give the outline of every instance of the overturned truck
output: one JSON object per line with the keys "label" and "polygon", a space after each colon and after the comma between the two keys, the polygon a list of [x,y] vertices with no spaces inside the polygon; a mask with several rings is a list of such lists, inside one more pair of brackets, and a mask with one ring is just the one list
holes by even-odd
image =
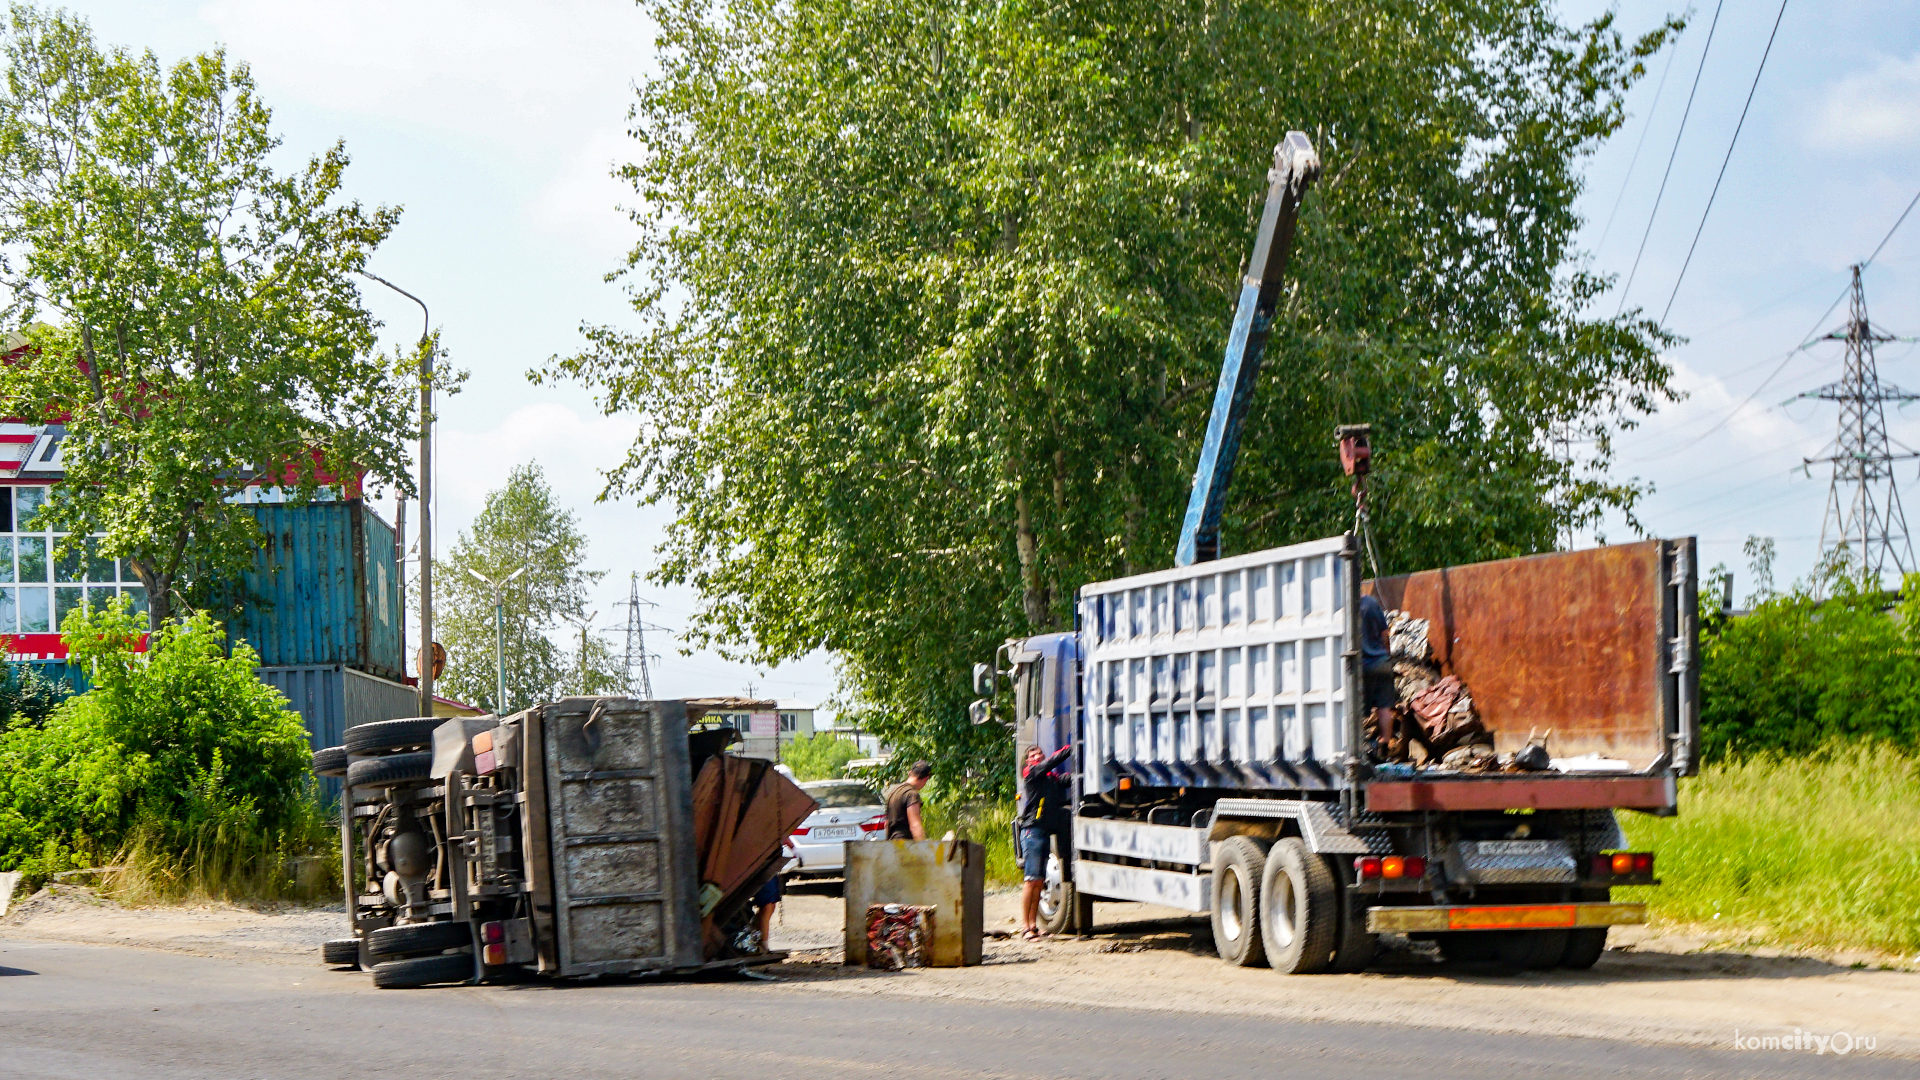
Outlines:
{"label": "overturned truck", "polygon": [[[1432,939],[1447,956],[1534,968],[1591,966],[1604,951],[1609,926],[1644,921],[1644,904],[1614,902],[1613,887],[1655,884],[1652,852],[1627,852],[1615,812],[1675,813],[1677,778],[1694,771],[1698,746],[1696,580],[1693,540],[1661,540],[1460,566],[1362,583],[1356,538],[1348,535],[1089,585],[1078,593],[1077,631],[1009,641],[998,664],[975,673],[982,694],[1002,675],[1013,680],[1016,761],[1034,744],[1049,752],[1070,744],[1075,805],[1069,835],[1056,842],[1041,911],[1051,930],[1090,930],[1097,900],[1143,901],[1210,914],[1217,952],[1234,965],[1268,964],[1287,973],[1362,970],[1385,933]],[[1383,761],[1364,709],[1358,642],[1363,587],[1402,623],[1425,623],[1426,666],[1467,686],[1486,753]]]}
{"label": "overturned truck", "polygon": [[814,809],[814,801],[766,762],[724,754],[731,729],[698,731],[684,702],[572,696],[504,718],[403,719],[361,725],[346,732],[344,745],[315,753],[315,772],[343,777],[341,852],[352,936],[326,943],[324,962],[370,970],[377,987],[394,988],[483,981],[528,972],[559,976],[683,973],[778,960],[754,930],[752,899],[780,867],[782,839]]}

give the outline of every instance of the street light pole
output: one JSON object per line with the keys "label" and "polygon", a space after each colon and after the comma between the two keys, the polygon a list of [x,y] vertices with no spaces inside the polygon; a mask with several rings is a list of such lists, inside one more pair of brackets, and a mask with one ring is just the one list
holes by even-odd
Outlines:
{"label": "street light pole", "polygon": [[504,657],[503,596],[504,586],[525,572],[527,565],[523,565],[497,583],[469,567],[467,573],[492,589],[494,595],[496,612],[496,645],[497,691],[494,705],[496,715],[504,715],[506,697]]}
{"label": "street light pole", "polygon": [[423,314],[423,330],[419,343],[419,365],[421,430],[419,448],[420,470],[420,538],[421,640],[419,694],[419,716],[433,716],[433,596],[432,591],[431,450],[433,354],[428,307],[420,298],[381,277],[363,269],[359,273],[412,300],[421,307]]}

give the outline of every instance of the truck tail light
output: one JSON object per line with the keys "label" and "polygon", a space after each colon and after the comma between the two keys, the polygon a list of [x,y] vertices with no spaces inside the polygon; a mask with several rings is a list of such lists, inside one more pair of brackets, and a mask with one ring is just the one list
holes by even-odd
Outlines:
{"label": "truck tail light", "polygon": [[504,923],[496,921],[481,924],[481,937],[484,944],[491,945],[503,944],[506,940],[506,929]]}
{"label": "truck tail light", "polygon": [[1598,879],[1613,877],[1651,877],[1654,869],[1654,853],[1619,852],[1610,854],[1598,854],[1591,857],[1589,876]]}
{"label": "truck tail light", "polygon": [[1411,879],[1425,878],[1427,870],[1427,861],[1425,857],[1419,856],[1407,856],[1404,860],[1404,876]]}
{"label": "truck tail light", "polygon": [[1649,876],[1653,873],[1654,857],[1653,853],[1634,853],[1633,858],[1633,872],[1637,875],[1645,875]]}
{"label": "truck tail light", "polygon": [[886,818],[882,815],[871,819],[862,823],[860,827],[863,831],[870,832],[877,832],[886,829]]}
{"label": "truck tail light", "polygon": [[1610,860],[1612,874],[1616,876],[1628,876],[1632,874],[1634,859],[1632,853],[1615,853]]}
{"label": "truck tail light", "polygon": [[1403,877],[1405,873],[1405,860],[1398,856],[1390,856],[1380,859],[1380,873],[1383,878],[1391,880]]}
{"label": "truck tail light", "polygon": [[1376,856],[1364,856],[1354,859],[1354,866],[1358,879],[1364,881],[1380,878],[1383,871],[1383,860]]}
{"label": "truck tail light", "polygon": [[489,944],[483,947],[483,963],[489,966],[500,966],[508,963],[508,951],[505,944]]}

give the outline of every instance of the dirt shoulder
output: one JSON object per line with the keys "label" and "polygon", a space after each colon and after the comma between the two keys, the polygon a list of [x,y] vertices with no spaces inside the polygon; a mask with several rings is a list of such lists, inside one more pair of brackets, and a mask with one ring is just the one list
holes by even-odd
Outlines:
{"label": "dirt shoulder", "polygon": [[[807,885],[791,891],[775,925],[774,944],[794,954],[772,970],[789,992],[1035,1003],[1396,1024],[1491,1032],[1574,1036],[1725,1047],[1737,1036],[1846,1033],[1876,1039],[1874,1054],[1920,1056],[1920,972],[1878,969],[1862,960],[1727,951],[1700,937],[1628,928],[1592,971],[1512,974],[1441,963],[1430,948],[1401,943],[1366,974],[1285,978],[1265,969],[1231,969],[1213,954],[1204,919],[1141,904],[1101,904],[1098,936],[1031,943],[992,937],[983,967],[880,973],[840,966],[843,902],[827,886]],[[236,959],[315,965],[319,943],[344,932],[340,910],[261,911],[234,907],[122,908],[81,889],[67,888],[21,901],[0,924],[0,938],[56,940],[150,948]],[[1012,929],[1019,899],[1010,891],[990,894],[985,917],[989,932]]]}

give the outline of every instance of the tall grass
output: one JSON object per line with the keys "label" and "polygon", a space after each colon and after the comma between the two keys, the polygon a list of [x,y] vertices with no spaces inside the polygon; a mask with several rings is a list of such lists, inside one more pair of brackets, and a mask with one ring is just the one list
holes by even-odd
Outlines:
{"label": "tall grass", "polygon": [[267,903],[282,902],[309,904],[335,900],[342,896],[339,836],[336,813],[310,796],[295,807],[290,821],[280,831],[263,830],[254,816],[237,807],[222,807],[219,812],[203,815],[186,828],[151,825],[137,826],[113,862],[121,868],[105,879],[103,891],[120,901],[133,904],[197,902]]}
{"label": "tall grass", "polygon": [[1757,943],[1869,949],[1911,955],[1920,948],[1920,758],[1883,744],[1836,744],[1807,757],[1759,756],[1712,765],[1696,778],[1681,781],[1680,815],[1664,819],[1625,813],[1621,819],[1633,848],[1656,851],[1660,886],[1616,891],[1625,899],[1645,899],[1656,919],[1710,925]]}
{"label": "tall grass", "polygon": [[976,801],[948,801],[929,799],[923,805],[923,820],[929,837],[941,837],[951,830],[960,838],[981,843],[986,850],[986,882],[996,885],[1015,885],[1021,881],[1021,873],[1012,835],[1014,808],[1012,800]]}

